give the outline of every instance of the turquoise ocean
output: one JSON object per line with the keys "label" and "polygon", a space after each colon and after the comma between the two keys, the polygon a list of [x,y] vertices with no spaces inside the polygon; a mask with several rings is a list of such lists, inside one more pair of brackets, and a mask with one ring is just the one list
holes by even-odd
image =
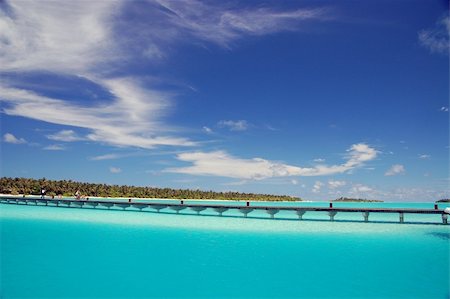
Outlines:
{"label": "turquoise ocean", "polygon": [[[398,223],[398,214],[371,214],[369,223],[364,223],[361,214],[338,213],[332,223],[326,213],[307,212],[301,222],[293,212],[278,213],[273,220],[261,212],[253,212],[245,219],[238,211],[226,211],[223,217],[217,217],[213,211],[205,210],[199,216],[187,209],[181,214],[163,210],[159,213],[85,208],[63,208],[28,205],[0,204],[0,298],[268,298],[449,298],[449,281],[450,225],[442,225],[440,215],[405,215],[405,224]],[[341,206],[433,208],[433,203],[334,203],[335,208]],[[327,206],[328,202],[300,203],[250,203],[257,205]]]}

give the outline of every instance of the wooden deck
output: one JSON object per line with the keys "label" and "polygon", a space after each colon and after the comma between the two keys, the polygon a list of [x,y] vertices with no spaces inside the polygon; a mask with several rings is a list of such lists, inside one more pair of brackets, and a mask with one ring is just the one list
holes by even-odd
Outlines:
{"label": "wooden deck", "polygon": [[404,214],[432,214],[441,215],[442,223],[447,225],[449,213],[441,209],[420,209],[398,208],[355,208],[333,207],[306,207],[284,206],[266,206],[250,205],[248,201],[246,205],[201,204],[186,204],[182,201],[179,203],[167,203],[163,202],[159,203],[136,201],[115,201],[111,200],[69,199],[32,198],[26,197],[26,198],[10,196],[0,197],[0,203],[13,204],[30,204],[51,206],[74,207],[82,208],[83,206],[95,208],[100,207],[109,209],[113,207],[120,208],[124,210],[128,208],[142,210],[148,208],[152,209],[158,212],[164,209],[169,209],[173,210],[177,213],[185,209],[190,209],[199,214],[204,210],[208,209],[212,209],[220,215],[229,210],[237,210],[242,213],[245,218],[250,213],[256,210],[265,211],[272,219],[279,211],[291,211],[297,214],[300,220],[306,212],[326,212],[332,222],[337,212],[361,213],[365,222],[368,222],[370,213],[394,213],[398,214],[400,223],[404,223]]}

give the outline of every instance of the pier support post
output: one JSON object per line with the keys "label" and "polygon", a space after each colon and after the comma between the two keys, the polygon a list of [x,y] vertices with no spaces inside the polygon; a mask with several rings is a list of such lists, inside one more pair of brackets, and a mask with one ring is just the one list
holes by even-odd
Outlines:
{"label": "pier support post", "polygon": [[178,215],[180,211],[186,208],[185,206],[171,206],[170,209],[175,210]]}
{"label": "pier support post", "polygon": [[334,221],[334,218],[337,213],[336,211],[329,211],[328,214],[330,218],[330,221]]}
{"label": "pier support post", "polygon": [[206,207],[200,206],[195,206],[190,208],[195,211],[197,214],[198,215],[200,215],[200,212],[206,209]]}
{"label": "pier support post", "polygon": [[366,211],[362,213],[364,218],[364,221],[367,222],[368,222],[369,214],[369,213],[370,212]]}
{"label": "pier support post", "polygon": [[248,213],[252,212],[254,210],[251,208],[239,208],[239,211],[244,214],[244,217],[247,217]]}
{"label": "pier support post", "polygon": [[401,212],[399,214],[399,219],[400,223],[404,223],[404,214],[405,213]]}
{"label": "pier support post", "polygon": [[272,219],[275,217],[273,216],[279,212],[279,209],[266,209],[266,211],[270,216]]}
{"label": "pier support post", "polygon": [[218,216],[222,216],[223,212],[227,211],[228,209],[229,208],[221,207],[217,207],[213,208],[214,210],[215,211],[220,215]]}
{"label": "pier support post", "polygon": [[443,213],[442,216],[442,220],[443,224],[448,224],[448,214],[447,213]]}
{"label": "pier support post", "polygon": [[155,209],[159,214],[160,210],[161,210],[165,208],[167,208],[167,206],[161,205],[152,205],[149,207]]}
{"label": "pier support post", "polygon": [[296,210],[296,212],[297,216],[298,214],[299,220],[302,220],[303,215],[307,212],[303,210]]}

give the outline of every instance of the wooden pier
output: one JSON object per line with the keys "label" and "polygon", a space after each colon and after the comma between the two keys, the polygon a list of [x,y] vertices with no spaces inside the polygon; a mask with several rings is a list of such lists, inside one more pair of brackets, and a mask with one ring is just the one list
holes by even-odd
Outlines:
{"label": "wooden pier", "polygon": [[266,206],[250,205],[248,201],[246,205],[201,204],[185,204],[183,200],[178,203],[152,203],[140,201],[133,201],[131,200],[125,201],[79,199],[33,198],[22,197],[4,196],[0,198],[0,203],[9,204],[29,204],[50,206],[63,207],[73,207],[80,208],[85,207],[95,208],[99,207],[109,209],[113,207],[124,209],[133,209],[141,211],[148,208],[158,212],[164,209],[170,209],[178,213],[185,209],[190,209],[198,214],[207,209],[213,209],[220,217],[225,212],[229,210],[236,210],[242,213],[245,218],[250,212],[257,211],[265,211],[273,219],[279,211],[293,211],[301,221],[305,213],[310,212],[324,212],[328,214],[330,221],[333,221],[336,214],[340,212],[361,213],[364,221],[368,223],[370,213],[390,213],[398,214],[400,223],[404,223],[404,214],[433,214],[440,215],[443,224],[448,224],[448,217],[450,213],[450,208],[444,209],[429,209],[391,208],[359,208],[333,207],[331,203],[329,207],[306,207],[284,206]]}

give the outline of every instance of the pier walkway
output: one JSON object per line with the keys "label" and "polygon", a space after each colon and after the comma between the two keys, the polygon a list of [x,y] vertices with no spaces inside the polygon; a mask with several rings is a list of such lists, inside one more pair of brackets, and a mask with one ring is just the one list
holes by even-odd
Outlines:
{"label": "pier walkway", "polygon": [[387,208],[361,208],[333,207],[331,202],[329,207],[306,207],[284,206],[266,206],[250,205],[249,201],[245,206],[241,205],[205,204],[185,204],[183,200],[178,203],[153,203],[138,201],[124,201],[89,199],[63,199],[35,198],[7,196],[1,196],[0,203],[9,204],[29,204],[50,206],[63,207],[73,207],[80,208],[84,207],[97,208],[97,207],[109,209],[113,207],[124,209],[133,209],[141,211],[148,208],[158,212],[164,209],[170,209],[178,213],[185,209],[190,209],[194,211],[198,214],[207,209],[213,209],[220,217],[225,212],[229,210],[238,210],[245,218],[250,213],[254,211],[264,211],[272,218],[281,211],[291,211],[295,213],[301,221],[306,212],[324,212],[328,214],[330,220],[333,221],[337,213],[342,212],[361,213],[364,221],[368,223],[370,213],[394,213],[398,214],[400,223],[404,223],[404,214],[433,214],[440,215],[443,224],[448,224],[449,209],[438,209],[436,204],[434,209]]}

